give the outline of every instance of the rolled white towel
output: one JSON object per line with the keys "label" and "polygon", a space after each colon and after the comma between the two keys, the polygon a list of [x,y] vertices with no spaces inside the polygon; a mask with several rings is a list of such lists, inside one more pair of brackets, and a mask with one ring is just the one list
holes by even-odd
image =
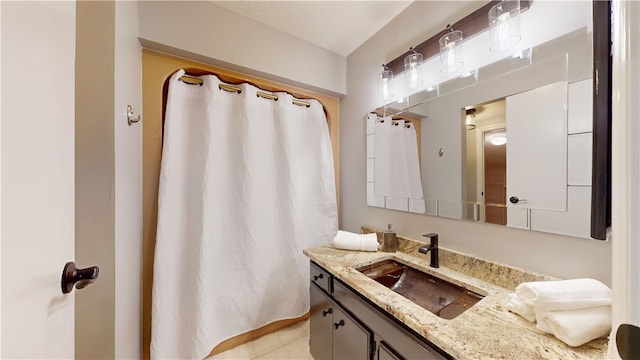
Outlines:
{"label": "rolled white towel", "polygon": [[516,289],[516,294],[524,304],[528,305],[533,307],[536,313],[542,313],[551,311],[580,309],[600,306],[611,305],[612,299],[612,294],[611,289],[599,281],[594,279],[572,279],[568,280],[530,282],[520,284]]}
{"label": "rolled white towel", "polygon": [[516,294],[511,293],[507,295],[507,303],[506,305],[508,310],[521,316],[527,320],[535,323],[536,319],[534,311],[532,307],[522,302]]}
{"label": "rolled white towel", "polygon": [[611,330],[611,306],[602,306],[582,309],[559,311],[552,311],[538,315],[538,328],[542,327],[549,330],[554,336],[568,345],[574,347],[580,346],[592,340],[607,336]]}
{"label": "rolled white towel", "polygon": [[378,251],[378,246],[377,236],[375,233],[365,234],[358,234],[345,231],[339,230],[334,238],[333,243],[334,247],[340,249],[362,251]]}

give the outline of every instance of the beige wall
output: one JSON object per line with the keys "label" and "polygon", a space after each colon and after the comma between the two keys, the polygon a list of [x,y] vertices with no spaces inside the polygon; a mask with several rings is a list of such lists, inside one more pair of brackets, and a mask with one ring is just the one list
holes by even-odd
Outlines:
{"label": "beige wall", "polygon": [[592,277],[611,284],[611,244],[607,242],[554,235],[539,232],[510,229],[497,225],[481,224],[394,211],[366,206],[365,137],[365,113],[375,107],[376,91],[376,75],[380,70],[380,64],[388,62],[408,49],[445,28],[446,23],[436,24],[427,22],[429,14],[435,12],[449,14],[450,23],[459,19],[484,4],[477,2],[420,1],[413,4],[347,58],[347,96],[343,98],[341,106],[341,150],[341,189],[342,193],[341,220],[342,228],[351,231],[359,231],[360,226],[366,224],[381,228],[391,222],[398,233],[416,239],[421,239],[421,235],[428,232],[439,232],[441,241],[441,246],[527,269],[565,278],[578,277]]}
{"label": "beige wall", "polygon": [[139,37],[145,47],[233,70],[252,74],[260,77],[338,96],[346,93],[346,59],[342,56],[233,13],[208,1],[139,1]]}
{"label": "beige wall", "polygon": [[141,62],[141,47],[137,38],[138,18],[136,1],[115,1],[115,53],[114,80],[115,86],[114,109],[115,163],[115,277],[116,281],[115,306],[115,359],[136,359],[142,357],[141,334],[142,234],[142,130],[145,121],[129,126],[126,119],[127,104],[133,106],[136,115],[142,115]]}
{"label": "beige wall", "polygon": [[76,306],[75,357],[80,358],[114,358],[115,273],[114,166],[114,81],[114,2],[77,2],[76,9],[76,251],[75,263],[80,267],[97,265],[100,269],[99,280],[85,290],[76,292]]}
{"label": "beige wall", "polygon": [[81,267],[96,265],[100,267],[99,280],[86,289],[76,292],[76,318],[75,349],[77,358],[141,358],[141,353],[142,174],[142,123],[128,127],[126,116],[126,105],[131,104],[139,115],[141,108],[141,50],[137,37],[137,5],[133,2],[100,1],[96,2],[78,1],[77,8],[76,43],[76,264]]}

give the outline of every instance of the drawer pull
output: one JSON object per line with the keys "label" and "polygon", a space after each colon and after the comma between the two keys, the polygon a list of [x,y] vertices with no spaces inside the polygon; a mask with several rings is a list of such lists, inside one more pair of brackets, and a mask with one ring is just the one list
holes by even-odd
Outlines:
{"label": "drawer pull", "polygon": [[338,323],[334,323],[335,329],[337,329],[341,326],[344,326],[345,324],[344,320],[340,320]]}
{"label": "drawer pull", "polygon": [[313,280],[316,281],[325,277],[323,275],[321,272],[321,274],[313,276]]}
{"label": "drawer pull", "polygon": [[329,314],[332,314],[333,312],[332,308],[327,308],[329,309],[325,310],[322,311],[323,317],[325,317]]}

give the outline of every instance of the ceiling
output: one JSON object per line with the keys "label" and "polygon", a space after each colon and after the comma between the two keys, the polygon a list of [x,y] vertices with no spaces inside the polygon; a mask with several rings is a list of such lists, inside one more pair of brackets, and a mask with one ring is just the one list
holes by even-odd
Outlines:
{"label": "ceiling", "polygon": [[212,1],[217,5],[238,14],[346,57],[411,4],[414,0],[372,1],[326,1],[322,0],[306,1],[275,1],[254,0],[250,1]]}

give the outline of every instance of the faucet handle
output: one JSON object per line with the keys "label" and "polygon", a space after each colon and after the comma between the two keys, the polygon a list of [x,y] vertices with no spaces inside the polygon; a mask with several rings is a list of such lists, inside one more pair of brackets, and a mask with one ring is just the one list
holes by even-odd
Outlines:
{"label": "faucet handle", "polygon": [[430,233],[422,235],[430,239],[432,244],[437,245],[438,243],[438,236],[440,236],[436,233]]}

